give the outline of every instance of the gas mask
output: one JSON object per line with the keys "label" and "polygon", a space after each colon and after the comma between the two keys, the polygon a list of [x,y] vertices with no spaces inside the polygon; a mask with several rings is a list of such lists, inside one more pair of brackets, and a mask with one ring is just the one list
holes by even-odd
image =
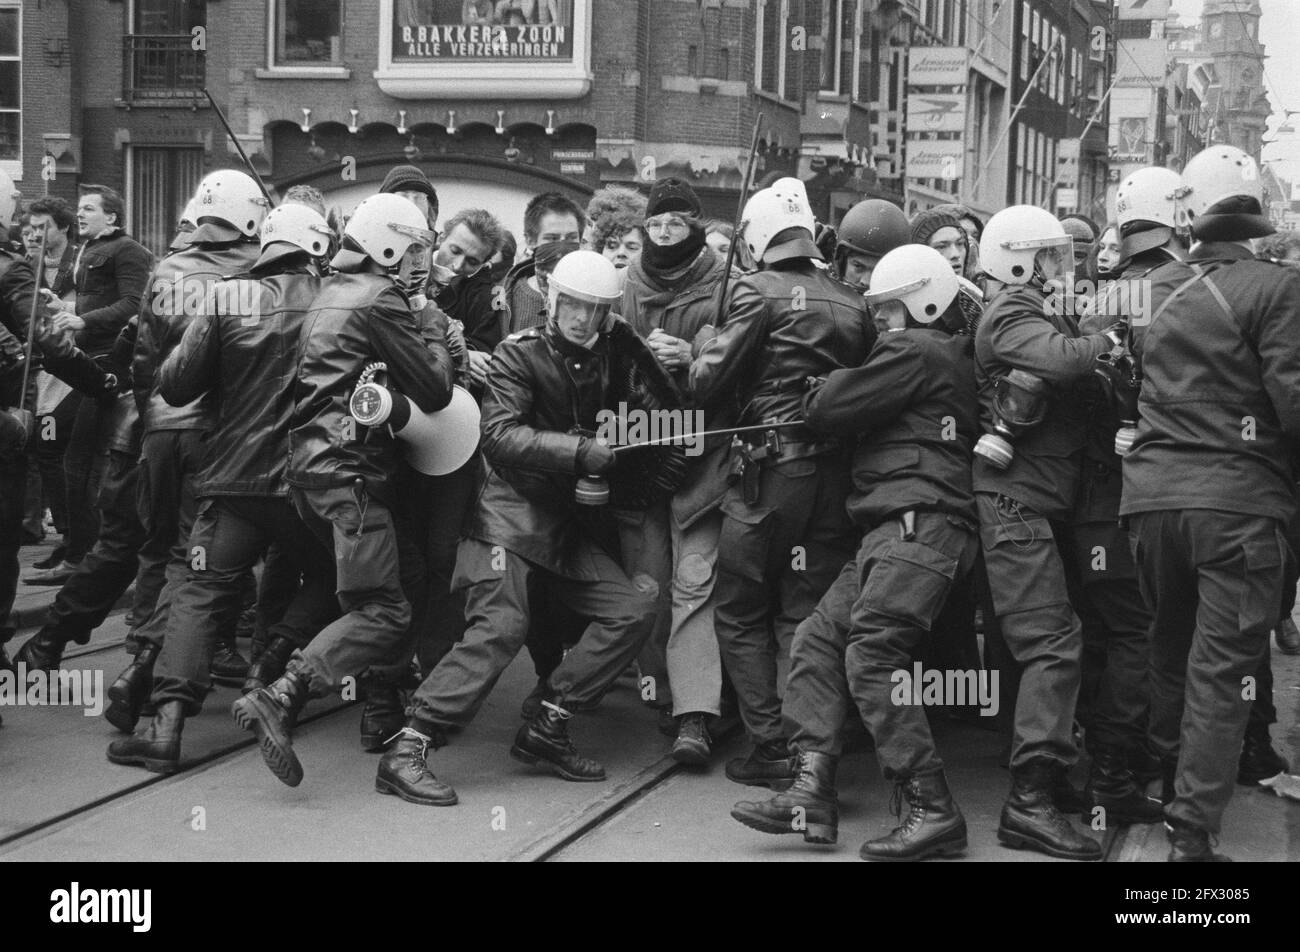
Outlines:
{"label": "gas mask", "polygon": [[1042,421],[1047,412],[1048,386],[1040,377],[1015,368],[994,381],[994,432],[981,436],[973,451],[1001,471],[1009,468],[1014,457],[1013,440],[1026,430]]}
{"label": "gas mask", "polygon": [[1116,431],[1114,447],[1116,454],[1123,457],[1131,450],[1136,434],[1138,415],[1138,402],[1142,381],[1141,363],[1122,343],[1108,353],[1097,356],[1098,365],[1093,369],[1104,381],[1106,391],[1119,417],[1121,426]]}
{"label": "gas mask", "polygon": [[431,257],[431,246],[420,243],[412,243],[400,261],[390,272],[394,280],[415,304],[415,299],[424,297],[429,280]]}

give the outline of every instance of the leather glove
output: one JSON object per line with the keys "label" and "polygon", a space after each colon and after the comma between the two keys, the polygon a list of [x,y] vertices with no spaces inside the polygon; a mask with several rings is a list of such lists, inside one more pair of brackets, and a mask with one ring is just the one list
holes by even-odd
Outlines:
{"label": "leather glove", "polygon": [[580,470],[584,473],[590,475],[602,475],[612,469],[616,461],[616,456],[610,447],[590,437],[581,437],[577,457]]}
{"label": "leather glove", "polygon": [[1124,346],[1128,340],[1129,326],[1127,321],[1121,320],[1113,323],[1102,332],[1113,342],[1116,347]]}

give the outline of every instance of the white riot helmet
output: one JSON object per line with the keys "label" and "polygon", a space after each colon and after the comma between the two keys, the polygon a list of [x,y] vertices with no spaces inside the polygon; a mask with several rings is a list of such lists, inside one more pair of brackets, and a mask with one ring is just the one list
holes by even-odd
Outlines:
{"label": "white riot helmet", "polygon": [[1161,228],[1149,229],[1124,235],[1125,225],[1134,222],[1149,222],[1177,232],[1185,232],[1190,224],[1190,215],[1187,201],[1188,191],[1181,176],[1169,169],[1161,167],[1147,167],[1130,174],[1119,186],[1116,193],[1116,221],[1120,229],[1122,252],[1124,259],[1167,243],[1170,234]]}
{"label": "white riot helmet", "polygon": [[181,215],[179,224],[182,230],[186,230],[185,226],[189,226],[189,230],[193,230],[197,225],[197,221],[199,205],[197,195],[190,198],[183,210]]}
{"label": "white riot helmet", "polygon": [[380,193],[367,198],[358,205],[344,229],[345,236],[353,241],[369,257],[384,268],[393,268],[401,262],[409,247],[415,243],[431,248],[435,239],[434,233],[427,229],[427,218],[414,203],[396,194]]}
{"label": "white riot helmet", "polygon": [[942,253],[926,245],[907,244],[887,252],[876,265],[871,275],[869,289],[865,296],[867,303],[874,306],[890,301],[901,301],[914,321],[924,325],[932,324],[947,310],[959,291],[959,279]]}
{"label": "white riot helmet", "polygon": [[18,202],[19,195],[10,176],[0,169],[0,228],[8,229],[12,222],[12,218]]}
{"label": "white riot helmet", "polygon": [[210,174],[201,181],[196,193],[196,222],[201,225],[204,219],[212,218],[230,225],[246,237],[256,237],[269,208],[269,203],[262,194],[256,182],[247,174],[234,170],[221,170]]}
{"label": "white riot helmet", "polygon": [[1025,285],[1034,277],[1036,255],[1045,248],[1060,248],[1067,263],[1073,263],[1072,240],[1059,220],[1049,212],[1036,206],[1015,205],[998,212],[989,220],[982,234],[979,248],[980,264],[985,273],[1004,284]]}
{"label": "white riot helmet", "polygon": [[1267,236],[1276,230],[1264,213],[1264,190],[1258,167],[1254,159],[1240,149],[1226,145],[1215,145],[1201,151],[1191,158],[1184,169],[1183,180],[1190,190],[1188,199],[1192,216],[1192,231],[1195,238],[1205,241],[1234,241]]}
{"label": "white riot helmet", "polygon": [[[754,194],[744,206],[739,232],[754,261],[769,263],[797,256],[820,258],[820,253],[813,241],[815,230],[815,220],[802,182],[792,178],[784,178]],[[807,236],[784,242],[769,250],[773,237],[792,227],[807,230]]]}
{"label": "white riot helmet", "polygon": [[617,270],[612,263],[601,254],[590,250],[576,250],[562,257],[548,277],[548,313],[554,316],[559,295],[563,295],[590,304],[611,306],[623,296]]}
{"label": "white riot helmet", "polygon": [[1226,199],[1239,196],[1255,199],[1263,207],[1263,184],[1255,160],[1240,149],[1227,145],[1213,145],[1199,152],[1186,163],[1182,178],[1190,191],[1188,200],[1193,217],[1204,215],[1210,208]]}
{"label": "white riot helmet", "polygon": [[262,226],[260,240],[262,249],[273,243],[279,242],[291,244],[314,257],[323,257],[329,249],[331,232],[324,218],[312,208],[296,203],[288,203],[273,209],[267,216]]}

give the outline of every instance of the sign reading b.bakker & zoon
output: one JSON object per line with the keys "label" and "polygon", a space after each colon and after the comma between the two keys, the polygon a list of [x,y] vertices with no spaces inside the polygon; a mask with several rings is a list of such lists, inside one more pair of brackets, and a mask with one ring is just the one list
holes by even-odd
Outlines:
{"label": "sign reading b.bakker & zoon", "polygon": [[397,0],[394,4],[392,50],[392,62],[551,62],[572,60],[574,52],[574,0]]}

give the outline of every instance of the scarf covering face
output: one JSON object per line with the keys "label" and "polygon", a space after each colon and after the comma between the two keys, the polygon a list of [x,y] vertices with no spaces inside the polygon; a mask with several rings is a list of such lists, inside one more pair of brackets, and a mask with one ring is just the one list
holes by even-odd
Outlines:
{"label": "scarf covering face", "polygon": [[648,240],[642,248],[641,257],[643,267],[649,275],[663,279],[669,277],[694,261],[705,244],[705,230],[701,222],[691,219],[688,234],[682,241],[669,245],[660,245]]}
{"label": "scarf covering face", "polygon": [[573,251],[579,250],[581,244],[576,241],[555,241],[538,245],[534,251],[535,273],[545,275],[553,271],[561,258]]}

